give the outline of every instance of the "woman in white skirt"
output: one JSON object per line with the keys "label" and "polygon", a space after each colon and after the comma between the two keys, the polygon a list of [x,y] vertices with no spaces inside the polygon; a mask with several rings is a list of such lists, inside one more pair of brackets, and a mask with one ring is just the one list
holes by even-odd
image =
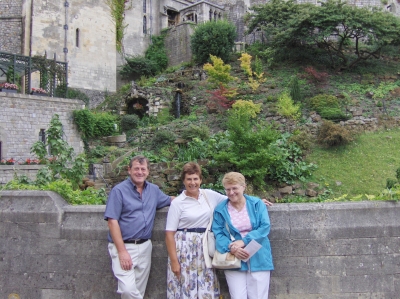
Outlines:
{"label": "woman in white skirt", "polygon": [[227,197],[214,191],[206,189],[200,189],[202,179],[201,168],[197,163],[191,162],[184,165],[181,176],[185,189],[181,194],[172,201],[167,217],[166,232],[166,243],[169,257],[168,261],[167,280],[167,299],[211,299],[218,298],[220,293],[219,283],[214,269],[206,267],[203,252],[203,248],[202,244],[204,233],[209,222],[214,208]]}

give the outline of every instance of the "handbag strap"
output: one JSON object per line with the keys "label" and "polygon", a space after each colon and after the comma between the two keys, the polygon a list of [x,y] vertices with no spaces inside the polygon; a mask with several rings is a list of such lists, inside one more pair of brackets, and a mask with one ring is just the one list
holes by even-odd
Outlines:
{"label": "handbag strap", "polygon": [[209,206],[210,210],[210,223],[212,223],[213,219],[213,210],[209,202],[208,198],[206,194],[206,192],[203,192],[201,189],[201,192],[204,197],[206,201]]}
{"label": "handbag strap", "polygon": [[[210,224],[212,223],[213,219],[213,211],[207,197],[206,192],[202,192],[201,190],[201,192],[205,198],[207,202],[208,206],[209,204],[211,214],[210,219]],[[227,222],[225,222],[225,225],[227,230],[230,235],[231,241],[235,241],[235,240],[232,234],[231,233]],[[211,228],[210,229],[211,231]]]}

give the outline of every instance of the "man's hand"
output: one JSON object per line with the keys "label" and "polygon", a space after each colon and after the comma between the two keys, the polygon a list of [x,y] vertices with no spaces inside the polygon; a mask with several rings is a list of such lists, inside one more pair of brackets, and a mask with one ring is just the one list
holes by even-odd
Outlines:
{"label": "man's hand", "polygon": [[118,255],[121,267],[123,270],[128,271],[132,269],[132,265],[133,265],[131,257],[127,251],[123,251],[125,252],[119,252]]}
{"label": "man's hand", "polygon": [[271,206],[274,204],[266,199],[262,199],[262,200],[266,206]]}

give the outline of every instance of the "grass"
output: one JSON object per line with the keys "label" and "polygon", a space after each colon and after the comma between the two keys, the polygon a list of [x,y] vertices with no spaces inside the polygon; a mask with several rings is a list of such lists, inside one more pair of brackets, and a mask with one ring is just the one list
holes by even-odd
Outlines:
{"label": "grass", "polygon": [[[387,178],[395,179],[396,169],[400,167],[400,129],[396,129],[372,133],[366,133],[361,135],[353,142],[347,146],[327,149],[321,148],[315,148],[311,154],[307,157],[307,162],[312,162],[318,165],[318,169],[313,174],[313,180],[319,182],[321,186],[332,190],[334,198],[344,194],[351,196],[355,196],[360,194],[377,195],[385,189]],[[341,182],[341,185],[337,186],[336,182]]]}

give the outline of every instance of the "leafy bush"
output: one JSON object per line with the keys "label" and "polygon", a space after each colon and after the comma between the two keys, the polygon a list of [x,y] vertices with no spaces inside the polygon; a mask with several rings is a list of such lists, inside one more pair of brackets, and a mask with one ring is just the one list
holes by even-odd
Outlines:
{"label": "leafy bush", "polygon": [[395,187],[398,183],[399,182],[395,179],[387,178],[386,183],[386,187],[387,189],[391,189]]}
{"label": "leafy bush", "polygon": [[94,125],[93,132],[93,136],[96,137],[100,137],[113,135],[116,133],[115,124],[118,124],[117,118],[118,117],[107,112],[102,112],[100,113],[95,113],[93,114],[95,123]]}
{"label": "leafy bush", "polygon": [[231,67],[229,64],[224,64],[223,60],[220,58],[216,56],[210,54],[210,58],[212,62],[212,64],[208,63],[204,64],[203,69],[207,72],[208,76],[208,81],[214,84],[214,86],[218,86],[222,84],[225,85],[234,80],[236,79],[230,75]]}
{"label": "leafy bush", "polygon": [[300,149],[304,151],[308,151],[311,147],[312,143],[312,136],[309,134],[305,132],[298,132],[300,133],[295,133],[289,138],[289,142],[293,142],[297,144],[300,148]]}
{"label": "leafy bush", "polygon": [[[51,178],[52,182],[60,177],[69,180],[75,189],[82,179],[87,169],[87,165],[83,156],[81,155],[74,157],[74,150],[63,138],[63,133],[62,124],[59,119],[59,115],[55,114],[52,118],[47,132],[47,137],[46,144],[40,141],[34,143],[31,148],[31,153],[34,153],[41,161],[45,161],[48,166],[48,170],[44,167],[41,171],[38,171],[37,180],[39,185],[47,183]],[[47,157],[47,149],[49,146],[49,153],[51,157]]]}
{"label": "leafy bush", "polygon": [[349,118],[338,108],[323,108],[320,112],[320,116],[324,119],[335,121],[346,120]]}
{"label": "leafy bush", "polygon": [[83,110],[74,110],[73,113],[74,120],[78,127],[78,131],[80,131],[84,140],[93,137],[94,133],[95,122],[95,118],[93,114],[90,110],[86,109],[81,109]]}
{"label": "leafy bush", "polygon": [[189,127],[183,129],[182,134],[182,138],[191,140],[195,138],[199,138],[201,140],[206,140],[208,139],[210,135],[210,131],[208,126],[204,125],[199,126],[191,124]]}
{"label": "leafy bush", "polygon": [[194,59],[197,63],[202,64],[206,63],[211,55],[219,57],[225,62],[229,61],[236,37],[236,26],[226,21],[217,21],[215,22],[206,22],[197,26],[191,38],[191,48],[194,55]]}
{"label": "leafy bush", "polygon": [[157,149],[162,147],[166,145],[172,144],[176,139],[176,136],[174,132],[167,130],[158,130],[152,139],[152,147],[153,149]]}
{"label": "leafy bush", "polygon": [[278,99],[277,107],[278,111],[278,113],[282,116],[295,120],[299,119],[301,115],[300,109],[300,105],[298,104],[294,104],[292,99],[291,98],[287,93],[283,93]]}
{"label": "leafy bush", "polygon": [[297,76],[292,76],[291,80],[289,84],[290,91],[290,95],[292,99],[295,103],[298,103],[302,101],[302,97],[299,85],[299,81]]}
{"label": "leafy bush", "polygon": [[138,127],[140,120],[139,116],[135,114],[126,114],[121,117],[121,129],[123,132],[127,132],[133,129]]}
{"label": "leafy bush", "polygon": [[233,111],[232,117],[235,117],[247,119],[256,118],[257,114],[260,113],[261,109],[261,104],[256,104],[252,101],[238,100],[232,105]]}
{"label": "leafy bush", "polygon": [[126,63],[122,66],[120,68],[119,72],[124,79],[138,79],[142,76],[153,76],[157,73],[158,67],[156,62],[145,57],[137,55],[138,56],[126,56],[125,59]]}
{"label": "leafy bush", "polygon": [[313,109],[317,112],[319,113],[325,108],[340,108],[338,98],[335,96],[324,94],[320,94],[310,99],[309,100],[309,104],[311,109]]}
{"label": "leafy bush", "polygon": [[162,71],[167,68],[168,64],[168,59],[164,43],[166,32],[163,32],[161,35],[157,36],[152,36],[152,42],[149,47],[146,51],[145,54],[145,58],[155,63],[156,67],[155,72],[157,73]]}
{"label": "leafy bush", "polygon": [[352,141],[353,139],[349,130],[342,126],[334,123],[330,121],[324,121],[321,125],[318,131],[317,138],[318,142],[325,145],[330,146],[334,146],[345,145]]}
{"label": "leafy bush", "polygon": [[304,180],[311,175],[312,171],[316,169],[316,165],[311,163],[309,164],[303,161],[302,149],[295,143],[290,141],[290,133],[285,133],[276,141],[270,144],[269,148],[269,152],[273,154],[273,158],[268,168],[268,178],[280,182],[292,184],[296,180],[306,181]]}

